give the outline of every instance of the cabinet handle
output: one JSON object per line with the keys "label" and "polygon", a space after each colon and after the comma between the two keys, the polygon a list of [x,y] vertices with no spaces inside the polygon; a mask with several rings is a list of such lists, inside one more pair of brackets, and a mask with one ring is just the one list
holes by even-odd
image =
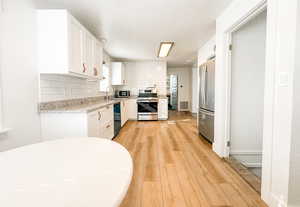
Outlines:
{"label": "cabinet handle", "polygon": [[84,74],[87,70],[87,68],[85,63],[83,63],[83,72]]}
{"label": "cabinet handle", "polygon": [[100,122],[102,115],[101,117],[101,113],[99,111],[98,114],[98,119]]}
{"label": "cabinet handle", "polygon": [[94,76],[98,76],[98,71],[96,67],[94,67]]}

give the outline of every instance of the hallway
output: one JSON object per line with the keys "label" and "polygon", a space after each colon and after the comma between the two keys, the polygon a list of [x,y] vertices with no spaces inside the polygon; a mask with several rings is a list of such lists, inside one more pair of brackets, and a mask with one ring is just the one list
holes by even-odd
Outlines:
{"label": "hallway", "polygon": [[197,134],[196,121],[193,117],[187,114],[172,113],[169,121],[149,122],[141,122],[131,121],[127,123],[115,141],[126,147],[132,155],[134,162],[134,173],[131,185],[121,207],[190,207],[208,207],[212,206],[217,207],[255,207],[266,206],[259,196],[242,178],[211,150],[211,145],[204,140],[199,138]]}

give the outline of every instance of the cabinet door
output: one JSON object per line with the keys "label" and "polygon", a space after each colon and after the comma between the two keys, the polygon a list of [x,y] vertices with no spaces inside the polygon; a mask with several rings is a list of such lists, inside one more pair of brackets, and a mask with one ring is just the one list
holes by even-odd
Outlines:
{"label": "cabinet door", "polygon": [[124,111],[125,117],[125,124],[127,122],[129,118],[127,117],[129,117],[128,114],[128,100],[127,100],[125,101],[124,102],[124,107],[125,105],[124,109],[125,113]]}
{"label": "cabinet door", "polygon": [[102,76],[102,72],[103,56],[103,49],[102,45],[99,41],[95,40],[94,41],[94,48],[93,65],[93,76],[96,77],[100,78]]}
{"label": "cabinet door", "polygon": [[83,60],[84,70],[84,74],[89,76],[93,76],[93,47],[94,39],[92,35],[87,31],[85,31],[84,38],[84,43],[83,45],[84,49]]}
{"label": "cabinet door", "polygon": [[100,137],[100,121],[99,123],[100,116],[98,111],[94,111],[96,112],[92,112],[88,114],[88,136],[91,137]]}
{"label": "cabinet door", "polygon": [[126,85],[125,72],[125,66],[123,62],[121,65],[121,85]]}
{"label": "cabinet door", "polygon": [[127,102],[123,101],[121,103],[121,126],[123,127],[127,120],[126,119],[126,115],[127,117],[126,112],[126,103]]}
{"label": "cabinet door", "polygon": [[112,85],[124,85],[125,83],[125,71],[124,64],[121,62],[114,62],[110,65],[112,65]]}
{"label": "cabinet door", "polygon": [[166,99],[159,99],[158,110],[158,115],[159,119],[168,119],[168,100]]}
{"label": "cabinet door", "polygon": [[130,99],[126,102],[128,103],[127,108],[128,115],[128,119],[135,120],[137,119],[137,104],[136,99]]}
{"label": "cabinet door", "polygon": [[70,66],[69,71],[75,73],[80,74],[84,74],[83,57],[83,53],[84,53],[83,49],[84,33],[83,28],[75,19],[71,19],[70,21],[69,28],[70,26],[69,33],[69,41],[70,55],[69,60],[70,58]]}
{"label": "cabinet door", "polygon": [[113,122],[111,121],[104,123],[101,124],[100,129],[100,138],[111,139],[114,137],[114,133]]}

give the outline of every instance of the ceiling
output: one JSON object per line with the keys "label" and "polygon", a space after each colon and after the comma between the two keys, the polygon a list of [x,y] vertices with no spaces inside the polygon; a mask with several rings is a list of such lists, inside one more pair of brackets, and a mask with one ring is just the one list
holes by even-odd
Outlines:
{"label": "ceiling", "polygon": [[159,47],[161,41],[174,41],[175,44],[167,60],[170,66],[192,65],[196,60],[198,48],[204,44],[215,32],[215,18],[227,7],[231,0],[87,0],[35,0],[38,8],[67,9],[84,25],[99,38],[103,38],[107,40],[105,44],[105,50],[113,57],[120,60],[136,61],[137,60],[158,60],[157,55]]}

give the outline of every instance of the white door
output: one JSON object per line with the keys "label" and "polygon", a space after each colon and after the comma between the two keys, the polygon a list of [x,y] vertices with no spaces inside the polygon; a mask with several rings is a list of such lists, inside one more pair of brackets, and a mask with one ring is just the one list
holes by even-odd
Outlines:
{"label": "white door", "polygon": [[70,55],[69,60],[70,58],[70,66],[69,71],[80,74],[83,74],[84,72],[83,61],[83,43],[84,39],[83,34],[83,29],[81,25],[75,20],[71,19],[70,22],[69,41]]}
{"label": "white door", "polygon": [[96,112],[92,112],[88,114],[88,136],[91,137],[100,137],[100,125],[99,118],[100,120],[100,115],[98,111],[94,111]]}

